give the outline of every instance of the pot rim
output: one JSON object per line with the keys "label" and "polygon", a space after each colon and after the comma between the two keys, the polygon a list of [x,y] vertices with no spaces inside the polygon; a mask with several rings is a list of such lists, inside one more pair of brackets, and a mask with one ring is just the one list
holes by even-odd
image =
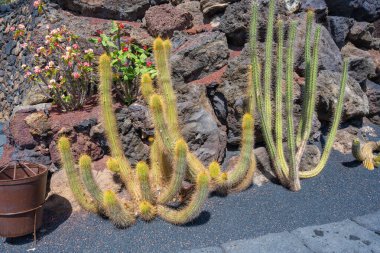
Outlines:
{"label": "pot rim", "polygon": [[48,172],[48,168],[45,166],[41,164],[34,163],[26,161],[14,161],[16,162],[11,162],[3,167],[1,168],[4,169],[9,168],[15,166],[13,165],[20,166],[20,164],[26,164],[31,167],[36,167],[40,169],[42,169],[43,170],[35,175],[25,178],[20,179],[16,179],[0,180],[0,186],[5,186],[22,184],[37,181],[41,178],[46,176]]}

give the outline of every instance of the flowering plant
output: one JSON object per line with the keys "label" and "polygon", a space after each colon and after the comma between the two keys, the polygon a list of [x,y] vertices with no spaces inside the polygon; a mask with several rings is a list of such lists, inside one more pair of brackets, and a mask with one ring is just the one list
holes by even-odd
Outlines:
{"label": "flowering plant", "polygon": [[65,111],[70,111],[80,108],[93,93],[95,84],[94,77],[94,53],[92,49],[86,49],[81,46],[77,36],[68,31],[66,27],[63,26],[59,28],[51,30],[47,27],[48,32],[45,38],[44,45],[40,45],[28,40],[28,36],[24,25],[19,25],[14,31],[14,39],[25,39],[21,46],[27,49],[34,54],[31,66],[23,64],[23,68],[25,72],[24,76],[38,85],[44,95],[52,99],[59,107]]}
{"label": "flowering plant", "polygon": [[127,104],[131,104],[132,103],[137,92],[137,81],[139,76],[148,72],[154,79],[157,73],[152,63],[149,59],[151,56],[151,49],[146,46],[142,47],[136,44],[129,38],[123,23],[112,22],[112,28],[107,36],[103,31],[97,31],[98,37],[90,39],[90,41],[99,45],[99,43],[110,56],[112,60],[111,64],[115,73],[114,78],[115,89],[120,98]]}

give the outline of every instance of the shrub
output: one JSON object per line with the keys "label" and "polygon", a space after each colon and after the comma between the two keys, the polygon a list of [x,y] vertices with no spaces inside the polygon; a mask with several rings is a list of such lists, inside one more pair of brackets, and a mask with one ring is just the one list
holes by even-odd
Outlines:
{"label": "shrub", "polygon": [[25,78],[29,79],[36,85],[38,85],[42,93],[47,97],[52,99],[62,110],[67,111],[78,109],[84,105],[88,97],[92,95],[95,87],[94,76],[94,53],[92,49],[85,48],[79,41],[79,37],[72,33],[64,26],[51,30],[47,27],[48,32],[46,33],[44,44],[37,43],[29,39],[30,35],[24,25],[20,24],[17,28],[10,30],[14,32],[14,39],[22,41],[21,46],[33,54],[32,62],[29,66],[24,64],[23,66]]}
{"label": "shrub", "polygon": [[137,83],[140,76],[143,74],[149,73],[153,77],[155,77],[157,73],[150,58],[152,49],[146,46],[142,47],[132,42],[134,41],[127,36],[124,24],[113,22],[112,27],[108,35],[102,31],[97,31],[99,37],[90,39],[90,41],[96,44],[101,45],[104,50],[111,58],[111,63],[114,73],[113,80],[116,93],[117,92],[119,99],[128,105],[133,102],[137,93],[138,85]]}

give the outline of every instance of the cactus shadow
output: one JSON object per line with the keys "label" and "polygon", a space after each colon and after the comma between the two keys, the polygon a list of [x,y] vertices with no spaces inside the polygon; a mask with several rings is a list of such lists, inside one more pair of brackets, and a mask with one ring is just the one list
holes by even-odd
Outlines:
{"label": "cactus shadow", "polygon": [[361,165],[361,162],[356,160],[352,160],[354,161],[348,161],[340,163],[345,167],[349,168],[353,168],[357,167]]}
{"label": "cactus shadow", "polygon": [[211,216],[210,212],[206,211],[202,211],[197,218],[196,218],[190,222],[187,223],[182,226],[187,227],[193,227],[200,226],[205,224],[210,221]]}
{"label": "cactus shadow", "polygon": [[[54,231],[70,217],[72,213],[72,207],[69,201],[65,198],[61,196],[56,194],[51,194],[44,205],[43,222],[42,228],[37,232],[37,240],[36,242],[38,247],[38,241],[40,240]],[[35,242],[33,234],[29,234],[31,235],[26,235],[21,237],[13,238],[6,238],[5,243],[12,245],[23,245]]]}

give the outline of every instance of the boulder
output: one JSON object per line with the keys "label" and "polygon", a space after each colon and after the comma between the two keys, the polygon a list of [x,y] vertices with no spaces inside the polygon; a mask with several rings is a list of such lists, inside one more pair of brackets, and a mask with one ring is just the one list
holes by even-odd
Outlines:
{"label": "boulder", "polygon": [[365,22],[354,22],[354,25],[352,26],[348,35],[348,40],[358,47],[361,48],[371,48],[374,39],[373,38],[374,28],[373,24]]}
{"label": "boulder", "polygon": [[185,139],[188,143],[190,149],[206,166],[213,161],[217,161],[221,162],[224,158],[227,142],[226,130],[225,126],[221,125],[214,113],[211,105],[206,95],[206,87],[197,85],[188,84],[184,84],[183,87],[177,87],[178,101],[178,109],[181,128],[182,133]]}
{"label": "boulder", "polygon": [[[340,84],[342,73],[335,72],[329,71],[324,70],[319,73],[317,81],[318,85],[317,111],[319,119],[325,121],[331,121],[331,119],[335,110]],[[347,120],[353,118],[362,117],[369,114],[369,106],[368,99],[366,95],[361,88],[359,83],[353,78],[349,76],[347,83],[345,93],[344,106],[342,118],[343,120]]]}
{"label": "boulder", "polygon": [[[227,7],[220,21],[219,30],[226,34],[229,43],[235,46],[243,46],[248,40],[248,33],[249,25],[251,17],[251,0],[243,0],[231,4]],[[264,32],[266,28],[268,12],[268,1],[264,0],[260,0],[259,3],[260,4],[258,25],[260,32],[259,36],[259,40],[263,39]],[[284,14],[287,12],[284,1],[280,1],[277,5],[276,14]]]}
{"label": "boulder", "polygon": [[47,136],[51,130],[51,126],[48,120],[48,116],[45,113],[41,112],[37,112],[26,116],[25,121],[29,127],[30,133],[34,136]]}
{"label": "boulder", "polygon": [[341,49],[346,43],[346,39],[351,27],[354,23],[354,20],[351,18],[336,16],[328,16],[327,19],[328,29],[332,37],[339,49]]}
{"label": "boulder", "polygon": [[193,19],[192,24],[193,22],[193,26],[199,26],[204,24],[204,18],[203,14],[201,10],[201,5],[199,1],[187,1],[185,2],[180,4],[175,8],[178,8],[184,10],[188,12],[192,15]]}
{"label": "boulder", "polygon": [[194,35],[187,35],[183,33],[176,33],[172,40],[173,46],[173,52],[171,57],[172,69],[172,74],[175,81],[174,85],[179,82],[190,82],[202,78],[226,65],[229,55],[229,51],[226,38],[224,34],[219,32],[206,32]]}
{"label": "boulder", "polygon": [[[60,170],[60,171],[53,173],[50,182],[50,189],[49,196],[57,195],[65,199],[70,203],[72,211],[75,213],[79,212],[83,210],[77,202],[74,197],[70,188],[66,174],[64,170]],[[102,189],[107,189],[112,190],[117,193],[121,191],[122,186],[118,180],[116,180],[112,172],[107,169],[105,164],[106,159],[101,160],[93,164],[93,174],[94,178],[98,185]]]}
{"label": "boulder", "polygon": [[29,129],[29,127],[25,120],[25,118],[30,115],[29,114],[20,112],[13,115],[10,122],[9,123],[9,131],[6,133],[9,140],[11,140],[11,144],[16,146],[17,148],[22,149],[33,149],[38,144],[37,142],[32,135]]}
{"label": "boulder", "polygon": [[335,139],[335,141],[332,148],[344,154],[351,154],[352,150],[352,141],[357,138],[359,131],[359,129],[353,126],[349,126],[338,130]]}
{"label": "boulder", "polygon": [[160,36],[165,38],[168,37],[172,37],[174,31],[181,31],[186,29],[192,27],[193,23],[192,24],[193,17],[189,12],[184,10],[180,8],[175,7],[169,4],[163,4],[165,5],[153,6],[146,12],[145,17],[147,30],[149,34],[155,37]]}
{"label": "boulder", "polygon": [[305,12],[311,9],[312,10],[314,10],[316,17],[317,20],[325,20],[328,12],[327,5],[325,1],[326,0],[302,0],[301,3],[300,7],[301,11],[305,11]]}
{"label": "boulder", "polygon": [[375,50],[371,49],[373,50],[368,50],[369,55],[374,63],[375,67],[375,75],[370,79],[376,83],[380,83],[380,52],[379,50]]}
{"label": "boulder", "polygon": [[380,115],[380,84],[377,84],[368,80],[367,79],[366,86],[367,90],[366,91],[366,95],[368,96],[369,104],[369,117],[374,117],[374,120],[370,120],[373,122],[377,124],[379,124],[380,123],[378,120],[378,119]]}
{"label": "boulder", "polygon": [[149,116],[149,111],[147,107],[137,103],[135,103],[130,106],[121,108],[116,114],[118,122],[119,127],[119,131],[125,154],[133,166],[140,161],[147,161],[149,157],[149,152],[148,137],[154,135],[153,130],[153,126]]}
{"label": "boulder", "polygon": [[[215,116],[206,96],[206,87],[189,84],[181,84],[181,87],[176,86],[177,94],[179,121],[182,133],[189,146],[190,150],[206,165],[215,160],[221,161],[223,159],[226,146],[226,137],[225,130]],[[149,143],[148,138],[154,135],[154,126],[149,115],[149,111],[146,106],[135,102],[131,106],[122,108],[117,114],[119,129],[125,153],[132,164],[142,160],[149,160]]]}
{"label": "boulder", "polygon": [[156,4],[167,3],[167,0],[156,0],[153,2],[147,0],[85,0],[53,0],[57,3],[63,8],[82,15],[87,16],[105,19],[122,20],[135,21],[143,18],[145,13],[149,8],[151,4]]}
{"label": "boulder", "polygon": [[211,15],[222,11],[226,9],[229,4],[236,1],[237,0],[201,0],[200,2],[202,11],[204,14]]}
{"label": "boulder", "polygon": [[344,58],[347,58],[349,61],[349,73],[350,77],[352,77],[361,84],[368,78],[370,79],[376,77],[376,67],[370,53],[366,51],[359,49],[349,42],[348,44],[343,47],[341,51]]}
{"label": "boulder", "polygon": [[355,20],[362,21],[372,22],[377,20],[380,16],[380,2],[377,0],[325,0],[327,4],[329,10],[329,14],[335,16],[341,16],[354,18]]}
{"label": "boulder", "polygon": [[[327,70],[339,72],[342,70],[342,59],[341,54],[339,49],[335,43],[328,30],[322,25],[321,30],[319,49],[319,70]],[[306,24],[306,20],[305,13],[299,16],[298,20],[299,26],[295,43],[295,66],[298,74],[304,76],[305,67],[306,67],[304,55],[305,49]],[[314,29],[312,32],[312,39],[314,36],[315,26],[314,24]]]}

